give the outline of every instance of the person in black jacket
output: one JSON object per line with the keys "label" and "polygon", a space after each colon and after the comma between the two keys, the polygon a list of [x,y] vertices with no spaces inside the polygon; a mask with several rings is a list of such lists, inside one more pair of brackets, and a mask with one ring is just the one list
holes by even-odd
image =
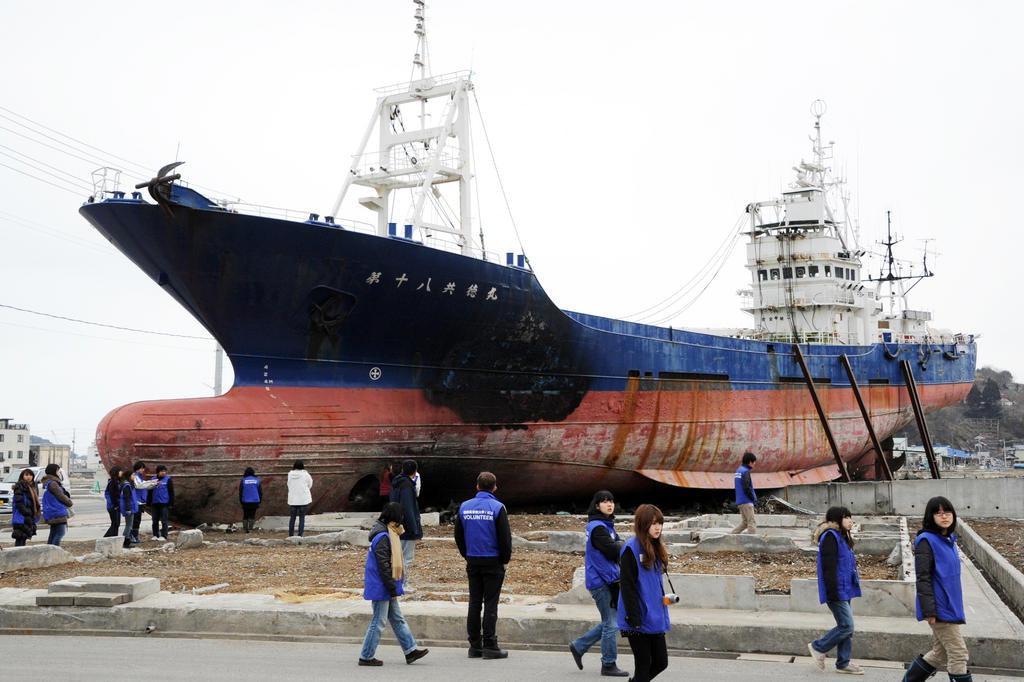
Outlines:
{"label": "person in black jacket", "polygon": [[34,477],[34,472],[30,469],[23,469],[17,481],[13,487],[12,512],[12,537],[15,541],[15,546],[25,546],[28,540],[36,534],[38,521],[41,515],[41,508]]}
{"label": "person in black jacket", "polygon": [[405,530],[401,537],[402,552],[405,569],[405,592],[410,593],[416,590],[410,586],[411,578],[411,568],[415,555],[415,543],[423,536],[420,518],[420,512],[415,489],[415,484],[412,478],[417,473],[417,463],[410,459],[404,461],[402,465],[402,473],[392,480],[392,488],[389,501],[401,504],[404,516],[403,526]]}
{"label": "person in black jacket", "polygon": [[611,492],[602,490],[595,493],[588,511],[588,521],[586,529],[585,564],[585,585],[592,595],[601,617],[602,622],[568,645],[578,669],[583,670],[582,656],[600,640],[601,644],[602,676],[628,677],[629,673],[617,667],[617,608],[619,589],[619,557],[623,543],[614,528],[615,519],[614,515],[615,501]]}
{"label": "person in black jacket", "polygon": [[[512,550],[511,533],[507,512],[503,504],[496,499],[497,483],[493,473],[482,472],[477,476],[476,495],[461,504],[455,520],[454,536],[460,553],[466,560],[466,569],[469,586],[469,599],[467,619],[468,654],[469,658],[498,659],[507,658],[508,652],[499,647],[496,636],[497,608],[505,573],[505,567],[511,559]],[[481,606],[484,610],[481,621]]]}
{"label": "person in black jacket", "polygon": [[120,477],[121,467],[115,466],[109,470],[109,479],[105,489],[104,494],[107,509],[110,520],[110,525],[103,537],[115,537],[119,535],[119,529],[121,517],[120,506],[120,492],[121,484]]}
{"label": "person in black jacket", "polygon": [[851,533],[853,523],[851,511],[845,507],[834,506],[827,509],[825,521],[818,526],[813,535],[813,539],[818,546],[817,570],[819,601],[827,606],[834,616],[836,626],[820,638],[807,645],[813,661],[818,669],[824,671],[828,651],[835,648],[837,652],[835,668],[837,673],[863,675],[863,669],[850,660],[854,627],[852,600],[861,596],[861,592],[856,557],[852,550],[854,543]]}

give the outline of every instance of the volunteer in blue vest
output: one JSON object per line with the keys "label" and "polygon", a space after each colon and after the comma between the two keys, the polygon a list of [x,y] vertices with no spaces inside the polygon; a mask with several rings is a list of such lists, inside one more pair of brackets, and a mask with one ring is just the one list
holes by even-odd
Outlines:
{"label": "volunteer in blue vest", "polygon": [[735,502],[739,510],[741,517],[739,525],[732,529],[731,533],[738,534],[746,530],[752,534],[756,532],[756,523],[754,508],[757,502],[757,496],[752,483],[750,471],[758,458],[750,451],[744,453],[741,466],[736,470],[734,478],[735,496]]}
{"label": "volunteer in blue vest", "polygon": [[415,556],[416,542],[423,537],[420,512],[415,484],[413,477],[417,475],[417,463],[409,458],[402,463],[401,473],[392,479],[391,484],[390,501],[400,503],[403,508],[404,519],[403,526],[405,530],[401,537],[401,541],[405,571],[405,579],[404,588],[406,593],[411,593],[415,591],[411,584],[411,571]]}
{"label": "volunteer in blue vest", "polygon": [[668,667],[666,633],[671,629],[662,576],[667,570],[668,555],[666,547],[661,541],[663,514],[655,505],[643,504],[636,509],[634,517],[634,537],[624,544],[619,560],[620,574],[620,593],[617,612],[618,628],[628,639],[634,658],[633,682],[649,682]]}
{"label": "volunteer in blue vest", "polygon": [[156,469],[156,485],[149,491],[148,500],[151,510],[153,538],[159,538],[168,539],[169,523],[169,511],[174,503],[174,494],[173,481],[165,465],[158,465]]}
{"label": "volunteer in blue vest", "polygon": [[60,467],[57,463],[51,463],[46,466],[45,473],[41,480],[43,491],[41,503],[43,519],[50,527],[47,543],[53,545],[59,546],[67,532],[69,516],[69,511],[73,503],[67,490],[63,485],[59,475]]}
{"label": "volunteer in blue vest", "polygon": [[585,560],[585,584],[595,602],[602,622],[568,645],[578,669],[583,670],[582,656],[600,639],[601,643],[601,676],[628,677],[628,672],[617,668],[617,609],[619,589],[619,568],[618,561],[623,543],[614,529],[614,517],[615,501],[611,492],[603,490],[596,492],[589,507],[586,531]]}
{"label": "volunteer in blue vest", "polygon": [[416,642],[401,612],[397,597],[403,594],[403,560],[400,541],[402,531],[403,509],[399,503],[388,502],[369,533],[370,543],[364,569],[364,599],[372,601],[373,614],[366,633],[358,662],[358,666],[381,666],[384,662],[374,657],[386,621],[390,624],[402,648],[407,665],[430,653],[428,649],[418,649]]}
{"label": "volunteer in blue vest", "polygon": [[12,537],[15,541],[15,547],[23,546],[37,533],[37,524],[41,517],[41,509],[33,471],[27,468],[22,470],[12,490]]}
{"label": "volunteer in blue vest", "polygon": [[[496,631],[498,603],[505,574],[505,566],[510,562],[512,551],[511,532],[506,509],[496,498],[497,485],[495,474],[481,471],[476,482],[477,495],[461,504],[455,519],[454,534],[459,551],[466,561],[466,569],[469,585],[469,599],[467,625],[470,658],[497,659],[507,658],[508,652],[498,646]],[[481,621],[481,606],[484,615]]]}
{"label": "volunteer in blue vest", "polygon": [[955,509],[949,500],[942,496],[930,498],[926,506],[921,528],[915,540],[916,598],[917,619],[927,621],[932,631],[932,649],[922,656],[918,656],[909,666],[904,681],[922,682],[934,674],[937,668],[945,667],[952,682],[970,682],[973,678],[967,667],[968,652],[959,626],[966,623],[961,580],[961,561],[957,548],[955,535],[957,520]]}
{"label": "volunteer in blue vest", "polygon": [[126,469],[121,471],[120,490],[120,510],[124,519],[123,548],[127,549],[138,543],[137,537],[134,530],[134,519],[139,516],[140,510],[135,487],[135,476]]}
{"label": "volunteer in blue vest", "polygon": [[828,651],[835,647],[837,654],[835,667],[837,673],[863,675],[863,669],[850,661],[854,628],[851,600],[861,596],[861,592],[856,558],[852,550],[854,543],[851,533],[853,524],[851,512],[846,507],[831,507],[826,511],[825,521],[818,526],[813,537],[818,546],[817,569],[819,600],[829,608],[836,622],[836,626],[820,638],[806,645],[817,668],[824,671]]}
{"label": "volunteer in blue vest", "polygon": [[133,514],[132,523],[132,532],[133,542],[137,544],[141,542],[140,535],[140,530],[143,512],[147,503],[149,490],[153,488],[156,484],[155,480],[147,480],[147,469],[146,464],[142,461],[136,461],[133,465],[131,477],[134,493],[136,500],[136,509]]}
{"label": "volunteer in blue vest", "polygon": [[108,482],[104,491],[104,496],[110,522],[110,525],[103,537],[116,537],[119,533],[121,516],[120,511],[120,477],[121,467],[115,466],[110,469]]}
{"label": "volunteer in blue vest", "polygon": [[263,495],[261,480],[256,476],[253,467],[247,467],[239,484],[239,501],[243,511],[243,526],[244,532],[248,533],[254,530],[256,512],[262,501]]}

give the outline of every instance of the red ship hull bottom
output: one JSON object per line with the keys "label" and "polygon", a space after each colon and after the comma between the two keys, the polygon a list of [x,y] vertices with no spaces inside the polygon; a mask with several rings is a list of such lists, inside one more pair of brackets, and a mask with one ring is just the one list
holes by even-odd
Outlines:
{"label": "red ship hull bottom", "polygon": [[[431,404],[419,389],[373,389],[236,387],[220,397],[133,403],[111,411],[98,426],[97,443],[105,466],[127,466],[136,460],[167,465],[175,479],[176,516],[187,523],[239,521],[238,486],[244,468],[252,466],[262,478],[265,498],[260,515],[287,514],[286,474],[295,459],[302,459],[314,479],[312,514],[365,507],[376,504],[377,477],[385,462],[416,458],[432,500],[458,500],[471,495],[478,471],[490,470],[499,477],[499,498],[514,504],[534,504],[589,496],[595,489],[608,488],[620,495],[636,495],[667,485],[694,488],[732,488],[734,472],[744,451],[756,452],[755,484],[761,488],[830,480],[837,476],[833,457],[806,388],[796,385],[765,391],[698,390],[589,392],[567,420],[502,426],[463,423],[452,410]],[[851,472],[865,472],[873,464],[870,441],[851,388],[819,387],[819,393],[843,459],[851,464]],[[902,386],[874,385],[862,389],[877,435],[883,439],[914,419],[908,395]],[[961,401],[971,389],[971,383],[921,385],[919,389],[924,407],[931,411]]]}

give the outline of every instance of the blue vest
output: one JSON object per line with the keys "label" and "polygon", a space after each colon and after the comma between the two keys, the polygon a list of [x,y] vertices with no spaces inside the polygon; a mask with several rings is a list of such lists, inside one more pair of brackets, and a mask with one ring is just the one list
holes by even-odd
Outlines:
{"label": "blue vest", "polygon": [[[56,482],[51,479],[46,482],[42,499],[41,504],[44,520],[48,521],[56,518],[68,516],[68,507],[58,500],[56,496],[50,493],[49,486],[51,482]],[[62,492],[66,495],[67,491],[60,485]]]}
{"label": "blue vest", "polygon": [[[138,491],[133,488],[130,482],[126,481],[121,484],[120,492],[122,500],[122,504],[121,511],[122,515],[133,514],[137,514],[139,511],[139,504],[137,495]],[[130,506],[126,508],[124,504],[124,498],[127,490]]]}
{"label": "blue vest", "polygon": [[[381,601],[386,601],[392,598],[380,575],[374,553],[376,546],[381,542],[389,542],[389,534],[385,531],[375,536],[371,542],[367,555],[364,572],[364,589],[363,596],[364,600]],[[396,596],[404,594],[403,580],[396,580]]]}
{"label": "blue vest", "polygon": [[165,475],[164,478],[157,478],[158,483],[156,487],[152,489],[152,502],[155,504],[168,504],[170,500],[170,495],[168,487],[171,477]]}
{"label": "blue vest", "polygon": [[106,504],[106,508],[108,511],[117,508],[114,503],[110,496],[110,492],[109,487],[104,489],[104,497]]}
{"label": "blue vest", "polygon": [[242,494],[241,499],[242,503],[251,504],[257,504],[261,502],[259,491],[260,479],[255,476],[247,476],[242,478]]}
{"label": "blue vest", "polygon": [[[24,524],[26,520],[23,514],[19,510],[17,504],[17,497],[25,494],[19,492],[16,490],[12,490],[12,515],[11,522],[12,526]],[[31,499],[22,502],[27,506],[31,506],[32,504]]]}
{"label": "blue vest", "polygon": [[[134,496],[135,500],[138,505],[142,505],[146,504],[148,495],[148,489],[143,489],[138,486],[146,481],[139,473],[133,473],[132,477],[135,483]],[[136,509],[133,511],[137,512],[139,510]]]}
{"label": "blue vest", "polygon": [[[956,535],[943,536],[927,531],[920,531],[915,540],[915,548],[921,541],[928,541],[933,553],[934,561],[932,581],[936,610],[936,617],[938,621],[949,623],[966,623],[961,580],[961,564],[956,545]],[[919,601],[916,601],[916,614],[918,620],[925,620]]]}
{"label": "blue vest", "polygon": [[500,556],[499,551],[496,525],[495,521],[504,507],[491,492],[479,491],[475,497],[462,503],[459,510],[459,516],[465,533],[466,551],[467,557],[488,558]]}
{"label": "blue vest", "polygon": [[745,504],[756,504],[756,493],[753,499],[750,498],[743,486],[743,475],[751,470],[747,465],[741,465],[736,471],[734,476],[735,498],[736,505]]}
{"label": "blue vest", "polygon": [[593,546],[591,542],[591,533],[597,526],[606,526],[613,541],[617,541],[618,537],[611,521],[593,520],[588,523],[586,528],[585,566],[586,588],[592,590],[618,582],[620,575],[619,567],[617,561],[608,559],[604,554]]}
{"label": "blue vest", "polygon": [[621,631],[637,631],[647,634],[658,634],[667,633],[671,628],[668,609],[663,600],[664,592],[661,575],[662,567],[660,561],[655,560],[650,569],[645,569],[641,563],[640,548],[637,538],[633,537],[626,542],[620,554],[620,558],[627,548],[631,550],[638,567],[638,587],[641,611],[641,623],[639,628],[634,628],[626,623],[627,614],[622,595],[620,591],[617,609],[617,625]]}
{"label": "blue vest", "polygon": [[817,561],[817,570],[819,601],[823,604],[827,603],[827,592],[822,563],[821,546],[827,535],[831,534],[835,538],[838,548],[837,575],[837,589],[839,601],[848,601],[861,595],[856,559],[852,550],[837,530],[829,529],[820,535],[818,545],[819,549]]}

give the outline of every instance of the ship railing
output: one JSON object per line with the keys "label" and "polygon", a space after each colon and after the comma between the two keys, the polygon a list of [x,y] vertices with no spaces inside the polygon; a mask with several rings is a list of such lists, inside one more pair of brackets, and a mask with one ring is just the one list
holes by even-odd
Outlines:
{"label": "ship railing", "polygon": [[[365,178],[371,176],[385,177],[403,172],[427,172],[432,152],[427,152],[421,158],[402,145],[389,150],[383,164],[381,160],[381,152],[371,152],[358,156],[353,156],[353,170],[358,177]],[[458,148],[453,145],[446,145],[445,149],[440,156],[441,168],[459,169],[461,162],[461,154]]]}
{"label": "ship railing", "polygon": [[472,72],[468,70],[459,70],[422,79],[409,80],[377,88],[374,91],[380,95],[385,96],[397,94],[412,91],[414,87],[421,89],[425,89],[454,83],[460,80],[471,78]]}
{"label": "ship railing", "polygon": [[[231,200],[216,200],[218,205],[229,211],[262,217],[268,217],[297,222],[304,222],[311,219],[313,214],[294,209],[283,208]],[[334,224],[348,230],[372,234],[376,234],[376,226],[367,222],[350,219],[338,218],[334,217]]]}

